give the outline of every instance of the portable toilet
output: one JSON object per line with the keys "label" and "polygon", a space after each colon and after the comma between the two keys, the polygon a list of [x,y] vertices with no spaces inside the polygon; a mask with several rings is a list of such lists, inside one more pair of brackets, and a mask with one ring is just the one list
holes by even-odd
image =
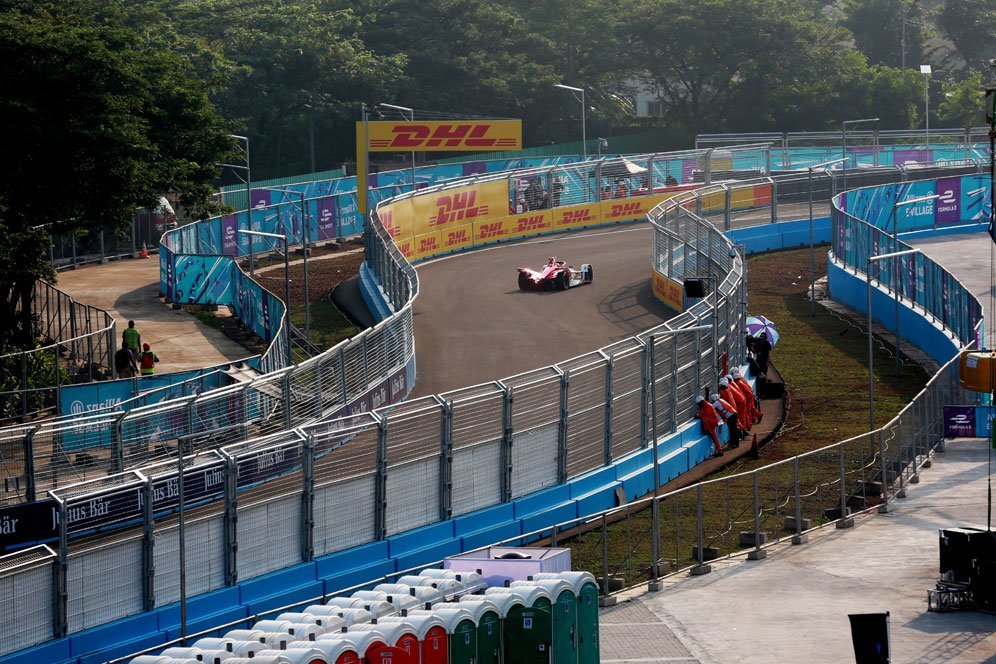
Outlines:
{"label": "portable toilet", "polygon": [[235,657],[224,660],[224,664],[289,664],[288,661],[285,657],[278,655],[269,655],[262,657],[255,657],[251,658],[247,657]]}
{"label": "portable toilet", "polygon": [[509,609],[503,624],[504,651],[505,660],[519,664],[546,663],[550,662],[553,633],[551,609],[551,597],[546,589],[538,585],[525,585],[512,588],[489,588],[484,595],[490,598],[499,595],[501,589],[522,595],[523,604]]}
{"label": "portable toilet", "polygon": [[[324,606],[346,608],[351,608],[357,606],[355,598],[351,597],[332,597],[325,602]],[[308,611],[307,607],[305,611]]]}
{"label": "portable toilet", "polygon": [[287,621],[293,623],[311,623],[318,624],[316,615],[306,612],[286,612],[279,614],[276,618],[276,620]]}
{"label": "portable toilet", "polygon": [[236,630],[231,630],[225,634],[225,637],[234,641],[257,641],[262,643],[262,633],[260,630],[244,629],[234,629]]}
{"label": "portable toilet", "polygon": [[544,588],[550,596],[550,603],[552,636],[551,641],[552,646],[551,661],[557,664],[577,664],[577,601],[573,586],[566,581],[559,578],[510,582],[510,588],[515,589],[532,585]]}
{"label": "portable toilet", "polygon": [[328,664],[359,664],[361,660],[353,642],[349,640],[341,638],[333,638],[327,634],[325,639],[321,638],[313,642],[294,642],[288,646],[295,647],[295,644],[303,644],[307,647],[320,651],[324,655],[325,659]]}
{"label": "portable toilet", "polygon": [[275,632],[290,633],[290,630],[292,623],[288,621],[278,620],[259,620],[252,627],[252,629],[264,632]]}
{"label": "portable toilet", "polygon": [[366,624],[371,622],[376,618],[371,612],[364,608],[355,607],[353,608],[340,608],[337,614],[344,622],[343,627],[347,628],[352,625],[357,624]]}
{"label": "portable toilet", "polygon": [[596,579],[591,573],[584,571],[570,571],[555,573],[544,573],[536,574],[534,578],[541,580],[550,577],[560,578],[572,584],[575,592],[577,603],[578,664],[598,664],[600,651],[598,599],[599,590]]}
{"label": "portable toilet", "polygon": [[223,650],[228,652],[232,652],[232,639],[227,638],[205,637],[207,638],[202,638],[193,643],[193,647],[199,648],[203,650]]}
{"label": "portable toilet", "polygon": [[[334,636],[327,634],[320,637],[316,644],[326,639],[334,642],[339,640],[350,642],[357,653],[360,661],[366,664],[373,661],[367,658],[368,653],[372,648],[386,645],[385,637],[379,632],[374,630],[365,630],[354,629]],[[352,626],[352,628],[366,627],[366,624]]]}
{"label": "portable toilet", "polygon": [[442,594],[430,585],[421,585],[413,586],[399,583],[397,584],[380,584],[374,587],[374,591],[378,591],[387,593],[391,595],[399,595],[406,594],[416,598],[419,606],[416,608],[424,608],[428,605],[435,604],[443,601]]}
{"label": "portable toilet", "polygon": [[234,641],[233,646],[232,655],[236,657],[242,657],[249,658],[254,657],[257,653],[271,648],[271,647],[257,640],[245,640],[241,641]]}
{"label": "portable toilet", "polygon": [[[452,606],[466,609],[474,615],[477,628],[477,664],[499,664],[502,660],[502,615],[498,605],[490,599],[480,595],[464,595]],[[494,597],[503,597],[505,602],[509,604],[516,601],[514,594],[501,596],[495,595]]]}
{"label": "portable toilet", "polygon": [[160,655],[142,655],[132,659],[129,664],[173,664],[174,660],[173,658],[167,657]]}
{"label": "portable toilet", "polygon": [[263,643],[267,645],[269,649],[281,650],[286,649],[288,643],[298,639],[288,632],[275,631],[273,632],[263,632]]}
{"label": "portable toilet", "polygon": [[458,581],[463,584],[466,590],[471,593],[480,591],[487,587],[487,585],[479,571],[460,571],[448,569],[439,569],[431,568],[420,571],[419,575],[437,579],[452,579]]}
{"label": "portable toilet", "polygon": [[328,660],[322,651],[311,647],[305,648],[289,648],[282,650],[264,650],[252,659],[255,661],[262,657],[282,657],[286,660],[286,664],[328,664]]}
{"label": "portable toilet", "polygon": [[375,601],[388,602],[394,605],[396,612],[418,608],[419,600],[415,597],[407,593],[391,594],[380,591],[357,591],[351,596],[355,599],[358,599],[371,604]]}
{"label": "portable toilet", "polygon": [[195,647],[173,647],[163,650],[160,654],[160,656],[169,657],[175,659],[191,659],[201,661],[203,654],[203,650]]}
{"label": "portable toilet", "polygon": [[418,587],[428,586],[437,590],[441,594],[441,599],[436,601],[451,601],[468,591],[463,583],[453,578],[442,578],[407,575],[398,579],[398,583]]}
{"label": "portable toilet", "polygon": [[434,578],[414,575],[404,575],[397,579],[396,583],[411,586],[432,585],[435,580]]}
{"label": "portable toilet", "polygon": [[415,628],[419,644],[420,655],[422,664],[445,664],[448,659],[448,636],[444,621],[436,615],[434,610],[418,609],[408,612],[408,616],[401,618],[390,618],[380,621],[382,625],[386,621],[401,620],[406,621]]}
{"label": "portable toilet", "polygon": [[233,656],[232,651],[217,649],[200,649],[199,661],[205,664],[220,664],[228,658]]}
{"label": "portable toilet", "polygon": [[460,607],[454,603],[437,606],[431,611],[444,622],[448,638],[448,652],[450,664],[476,664],[478,660],[477,620],[475,614],[466,608]]}
{"label": "portable toilet", "polygon": [[355,634],[370,633],[376,634],[377,638],[369,643],[363,653],[367,664],[419,664],[419,650],[417,637],[413,626],[406,622],[381,623],[373,624],[355,625],[349,628],[345,636],[350,637]]}

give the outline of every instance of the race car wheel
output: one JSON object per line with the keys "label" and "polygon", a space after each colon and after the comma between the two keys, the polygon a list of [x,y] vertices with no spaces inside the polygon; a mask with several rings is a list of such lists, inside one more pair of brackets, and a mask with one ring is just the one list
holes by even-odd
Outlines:
{"label": "race car wheel", "polygon": [[524,273],[520,272],[518,275],[518,286],[520,290],[529,290],[532,285],[532,280]]}
{"label": "race car wheel", "polygon": [[585,266],[585,281],[589,283],[593,282],[593,269],[590,264]]}
{"label": "race car wheel", "polygon": [[568,272],[566,269],[559,273],[557,277],[556,285],[559,290],[568,290],[570,283],[570,277]]}

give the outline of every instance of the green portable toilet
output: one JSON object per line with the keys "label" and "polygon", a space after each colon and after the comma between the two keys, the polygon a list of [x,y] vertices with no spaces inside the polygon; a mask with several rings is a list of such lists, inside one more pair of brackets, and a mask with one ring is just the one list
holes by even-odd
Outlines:
{"label": "green portable toilet", "polygon": [[[449,639],[449,664],[477,664],[478,658],[477,624],[474,614],[466,608],[460,607],[455,603],[438,605],[425,611],[443,620]],[[411,613],[421,613],[421,611],[416,611]]]}
{"label": "green portable toilet", "polygon": [[[551,661],[550,656],[553,643],[553,628],[551,608],[552,602],[549,592],[537,583],[500,589],[505,591],[522,595],[523,604],[510,609],[504,621],[504,654],[507,662],[518,664],[547,664]],[[485,595],[490,598],[494,593],[489,588]]]}
{"label": "green portable toilet", "polygon": [[600,660],[600,654],[598,597],[599,591],[596,579],[591,573],[583,571],[569,571],[553,573],[538,573],[532,577],[536,580],[555,579],[562,579],[571,584],[574,589],[577,602],[577,634],[578,664],[597,664]]}
{"label": "green portable toilet", "polygon": [[[499,664],[503,661],[502,626],[503,614],[499,604],[492,600],[481,595],[464,595],[454,606],[467,609],[474,615],[477,629],[478,664]],[[495,598],[503,597],[501,603],[507,607],[517,602],[516,595],[495,596]]]}
{"label": "green portable toilet", "polygon": [[556,664],[577,664],[577,601],[573,586],[565,580],[556,578],[543,580],[511,581],[510,588],[516,590],[526,587],[535,586],[543,587],[550,596],[551,608],[552,649],[550,661]]}

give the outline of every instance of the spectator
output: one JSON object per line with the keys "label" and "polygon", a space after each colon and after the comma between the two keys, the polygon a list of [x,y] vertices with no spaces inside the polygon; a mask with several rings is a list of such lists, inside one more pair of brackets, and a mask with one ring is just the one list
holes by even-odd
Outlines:
{"label": "spectator", "polygon": [[735,367],[730,370],[730,375],[734,383],[739,387],[742,394],[744,394],[751,408],[752,422],[757,423],[761,421],[763,417],[758,400],[754,391],[749,382],[741,374],[739,368]]}
{"label": "spectator", "polygon": [[769,357],[772,346],[766,332],[762,331],[760,335],[754,343],[755,358],[761,373],[766,375],[768,370],[769,361]]}
{"label": "spectator", "polygon": [[115,368],[118,378],[132,378],[137,374],[138,369],[134,355],[129,348],[123,346],[114,355]]}
{"label": "spectator", "polygon": [[140,371],[142,375],[153,375],[154,373],[155,364],[160,361],[157,355],[153,352],[152,352],[150,344],[145,343],[140,358]]}
{"label": "spectator", "polygon": [[624,179],[619,177],[616,181],[616,185],[615,189],[614,198],[626,198],[628,195],[628,190]]}
{"label": "spectator", "polygon": [[724,377],[727,382],[729,389],[738,394],[740,398],[736,403],[739,421],[742,429],[749,430],[752,426],[754,422],[754,407],[752,393],[748,387],[748,392],[744,391],[731,374],[728,374]]}
{"label": "spectator", "polygon": [[702,428],[713,440],[715,448],[715,456],[723,456],[723,451],[716,432],[719,423],[719,417],[715,408],[701,395],[696,397],[696,402],[698,409],[694,416],[700,420]]}
{"label": "spectator", "polygon": [[561,177],[555,177],[553,183],[551,194],[551,207],[556,207],[560,206],[561,198],[562,194],[566,188]]}
{"label": "spectator", "polygon": [[131,350],[134,355],[139,355],[141,348],[141,337],[140,333],[135,326],[135,322],[131,319],[128,323],[128,327],[123,332],[122,340],[123,342],[123,346]]}
{"label": "spectator", "polygon": [[731,388],[728,378],[724,377],[719,380],[719,393],[722,399],[732,405],[733,409],[738,415],[737,423],[738,433],[731,431],[731,441],[736,434],[738,440],[744,438],[749,428],[749,423],[744,421],[743,413],[745,412],[745,405],[743,397],[737,388]]}
{"label": "spectator", "polygon": [[732,449],[739,446],[739,440],[738,416],[734,407],[728,402],[720,397],[719,393],[713,393],[710,397],[713,407],[726,424],[728,428],[729,438],[729,445]]}

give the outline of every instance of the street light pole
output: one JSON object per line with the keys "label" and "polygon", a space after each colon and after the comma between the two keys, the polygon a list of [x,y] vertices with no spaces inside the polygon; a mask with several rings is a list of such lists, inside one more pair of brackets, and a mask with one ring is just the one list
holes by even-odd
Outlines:
{"label": "street light pole", "polygon": [[[847,161],[846,146],[846,133],[848,125],[855,126],[868,122],[875,122],[879,121],[879,117],[868,118],[843,121],[841,130],[842,138],[842,156],[843,160]],[[846,164],[843,174],[843,181],[842,190],[846,191]]]}
{"label": "street light pole", "polygon": [[846,159],[837,159],[813,165],[808,168],[809,212],[809,236],[811,285],[810,289],[811,307],[811,316],[815,317],[815,264],[814,241],[814,224],[812,175],[814,170],[834,165],[846,161]]}
{"label": "street light pole", "polygon": [[[244,146],[242,149],[245,159],[245,165],[240,165],[224,163],[218,163],[217,166],[229,168],[236,171],[243,171],[246,173],[244,182],[246,186],[246,201],[247,225],[249,230],[252,230],[252,212],[251,189],[251,173],[250,162],[249,141],[248,137],[233,134],[229,134],[230,138],[243,142]],[[254,266],[253,255],[251,246],[252,242],[250,237],[250,252],[249,257],[250,277],[254,276]]]}
{"label": "street light pole", "polygon": [[304,275],[303,279],[304,295],[305,336],[310,346],[310,301],[308,267],[308,257],[310,240],[308,210],[304,192],[291,189],[264,187],[260,189],[294,195],[299,198],[299,206],[301,211],[302,225],[303,259],[303,265]]}
{"label": "street light pole", "polygon": [[[893,287],[895,303],[895,313],[896,375],[900,374],[900,321],[899,317],[900,307],[899,280],[899,260],[893,262]],[[915,198],[895,203],[891,212],[893,227],[892,237],[894,250],[899,251],[898,238],[898,217],[897,212],[900,207],[906,207],[938,199],[941,195],[935,194],[927,196]]]}
{"label": "street light pole", "polygon": [[[381,103],[377,105],[382,108],[386,108],[396,110],[403,112],[408,112],[410,115],[409,121],[414,122],[414,109],[407,107],[385,103]],[[415,192],[417,188],[416,176],[415,153],[413,150],[411,153],[411,167],[412,187],[412,191]]]}
{"label": "street light pole", "polygon": [[575,87],[562,84],[555,84],[554,87],[571,91],[576,93],[580,93],[582,128],[582,144],[583,160],[587,161],[586,142],[586,116],[585,91],[583,88]]}
{"label": "street light pole", "polygon": [[925,122],[926,144],[928,150],[930,145],[929,130],[929,79],[932,72],[932,68],[930,64],[920,65],[920,73],[924,75],[924,86],[925,108]]}
{"label": "street light pole", "polygon": [[919,248],[867,257],[866,265],[867,305],[867,335],[869,382],[869,431],[875,431],[874,394],[873,346],[872,311],[871,263],[878,261],[913,254],[921,253]]}

